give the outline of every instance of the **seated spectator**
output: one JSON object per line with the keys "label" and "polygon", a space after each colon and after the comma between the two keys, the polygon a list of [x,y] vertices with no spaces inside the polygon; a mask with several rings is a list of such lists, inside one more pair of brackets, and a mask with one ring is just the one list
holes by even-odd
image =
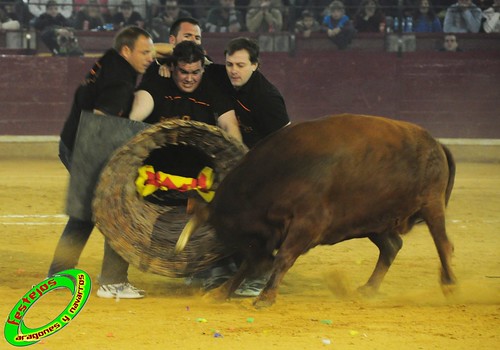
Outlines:
{"label": "seated spectator", "polygon": [[440,19],[441,23],[443,23],[446,13],[447,9],[457,1],[455,0],[433,0],[433,5],[436,12],[438,18]]}
{"label": "seated spectator", "polygon": [[[332,0],[307,0],[306,3],[307,8],[311,9],[311,10],[314,14],[315,18],[325,18],[323,17],[329,14],[329,7],[330,5]],[[359,3],[360,0],[355,0]]]}
{"label": "seated spectator", "polygon": [[206,20],[208,13],[210,9],[216,2],[216,0],[189,0],[185,2],[187,3],[185,4],[190,3],[191,7],[186,7],[192,14],[194,18],[196,18],[200,23],[203,26]]}
{"label": "seated spectator", "polygon": [[494,0],[493,6],[483,11],[484,20],[483,24],[483,28],[484,32],[489,33],[500,33],[500,0]]}
{"label": "seated spectator", "polygon": [[444,37],[444,41],[442,46],[439,50],[439,51],[446,52],[462,52],[463,50],[458,46],[458,42],[456,36],[453,34],[446,34]]}
{"label": "seated spectator", "polygon": [[296,22],[294,30],[296,34],[300,35],[305,38],[309,38],[312,32],[321,32],[321,26],[319,22],[315,18],[312,12],[308,10],[304,10],[301,15],[301,19]]}
{"label": "seated spectator", "polygon": [[98,29],[108,22],[103,16],[101,12],[100,7],[97,0],[89,0],[87,5],[83,5],[77,13],[75,20],[75,29],[82,30],[94,30]]}
{"label": "seated spectator", "polygon": [[444,21],[444,32],[449,33],[478,33],[481,25],[482,11],[470,0],[458,0],[458,2],[454,4],[447,9]]}
{"label": "seated spectator", "polygon": [[487,9],[491,7],[493,4],[493,0],[475,0],[477,5],[481,10],[483,12]]}
{"label": "seated spectator", "polygon": [[[148,10],[150,2],[150,0],[126,0],[131,3],[134,12],[138,12],[142,19],[143,19],[147,18],[148,14]],[[120,8],[123,2],[123,0],[107,0],[108,2],[108,6],[110,10],[112,16],[113,16],[120,12]]]}
{"label": "seated spectator", "polygon": [[247,29],[251,32],[266,33],[278,32],[282,30],[283,22],[283,16],[281,11],[277,6],[273,5],[271,0],[258,0],[258,5],[254,7],[249,8],[247,12],[246,19],[246,25]]}
{"label": "seated spectator", "polygon": [[73,11],[73,0],[58,0],[56,1],[52,0],[29,0],[29,10],[32,15],[37,18],[41,16],[42,14],[46,13],[46,6],[48,2],[54,2],[58,8],[58,12],[67,19],[71,18]]}
{"label": "seated spectator", "polygon": [[114,30],[118,30],[124,27],[131,26],[137,26],[141,28],[145,25],[142,17],[138,11],[134,11],[134,6],[131,1],[127,0],[123,0],[121,4],[119,10],[113,17]]}
{"label": "seated spectator", "polygon": [[[415,8],[417,1],[413,0],[396,0],[398,1],[392,0],[379,0],[379,4],[381,9],[385,15],[392,18],[399,17],[407,18],[405,17],[411,16]],[[454,1],[452,0],[446,0],[449,1]]]}
{"label": "seated spectator", "polygon": [[354,29],[351,22],[349,17],[345,13],[344,5],[340,0],[335,0],[329,5],[330,14],[324,17],[322,24],[322,30],[326,32],[328,37],[336,44],[339,49],[345,49],[349,45],[352,40],[354,33]]}
{"label": "seated spectator", "polygon": [[417,32],[421,33],[428,32],[443,32],[441,22],[434,10],[429,0],[419,0],[412,16],[413,18],[413,32]]}
{"label": "seated spectator", "polygon": [[12,5],[10,4],[6,4],[5,6],[3,5],[0,6],[0,32],[10,30],[16,30],[20,29],[20,22],[16,19],[16,15],[12,11]]}
{"label": "seated spectator", "polygon": [[83,52],[79,45],[78,41],[75,35],[73,28],[65,27],[53,27],[48,29],[43,32],[41,37],[43,42],[44,42],[53,54],[55,56],[83,56]]}
{"label": "seated spectator", "polygon": [[[88,0],[73,0],[73,14],[77,13],[86,5],[92,1]],[[108,6],[108,0],[96,0],[99,5],[99,10],[105,17],[110,15],[109,9]]]}
{"label": "seated spectator", "polygon": [[168,30],[171,26],[177,19],[185,17],[193,17],[189,11],[182,9],[179,5],[177,0],[166,0],[165,5],[160,11],[157,17],[162,19],[163,23],[167,26]]}
{"label": "seated spectator", "polygon": [[355,29],[359,32],[371,32],[375,33],[380,32],[384,32],[386,24],[386,19],[384,14],[380,8],[380,6],[377,0],[363,0],[360,5],[356,14],[354,18],[354,25]]}
{"label": "seated spectator", "polygon": [[[108,0],[96,0],[99,5],[99,9],[103,17],[106,21],[110,19],[111,18],[111,14],[108,5]],[[73,13],[74,15],[84,8],[87,4],[91,2],[91,0],[73,0]]]}
{"label": "seated spectator", "polygon": [[219,5],[210,9],[207,15],[207,18],[205,24],[205,30],[208,32],[236,32],[245,31],[245,19],[242,12],[235,7],[235,0],[219,0]]}
{"label": "seated spectator", "polygon": [[167,42],[171,26],[176,21],[180,18],[188,18],[192,17],[191,13],[181,8],[180,7],[177,0],[165,0],[165,6],[160,9],[158,16],[154,17],[152,21],[152,28],[151,30],[154,42]]}
{"label": "seated spectator", "polygon": [[54,27],[70,27],[70,23],[68,19],[59,12],[59,8],[55,0],[49,0],[46,4],[46,11],[36,18],[34,24],[35,29],[41,32]]}

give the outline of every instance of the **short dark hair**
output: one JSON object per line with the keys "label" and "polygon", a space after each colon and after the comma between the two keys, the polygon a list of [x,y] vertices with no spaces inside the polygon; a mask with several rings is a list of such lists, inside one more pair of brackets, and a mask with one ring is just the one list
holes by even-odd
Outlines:
{"label": "short dark hair", "polygon": [[51,7],[58,7],[58,5],[56,1],[54,0],[51,0],[47,1],[47,2],[45,6],[46,6],[46,9],[49,9]]}
{"label": "short dark hair", "polygon": [[133,3],[129,0],[125,0],[121,2],[120,7],[122,9],[133,9],[134,7]]}
{"label": "short dark hair", "polygon": [[228,43],[224,52],[224,56],[234,54],[234,52],[241,50],[246,50],[249,55],[250,62],[254,64],[259,63],[259,54],[260,50],[259,46],[255,40],[245,37],[240,37],[233,39]]}
{"label": "short dark hair", "polygon": [[205,56],[203,47],[191,41],[183,41],[178,44],[174,47],[173,54],[173,64],[177,67],[178,62],[189,63],[193,63],[201,61],[202,66],[204,66],[205,60]]}
{"label": "short dark hair", "polygon": [[182,17],[180,18],[179,18],[171,25],[169,35],[176,36],[178,35],[180,28],[181,24],[187,22],[201,27],[199,22],[197,19],[190,17]]}
{"label": "short dark hair", "polygon": [[152,38],[151,34],[145,30],[139,27],[135,26],[129,26],[120,30],[115,36],[113,48],[118,52],[125,46],[127,46],[131,49],[134,49],[135,43],[140,36],[144,36],[148,38]]}

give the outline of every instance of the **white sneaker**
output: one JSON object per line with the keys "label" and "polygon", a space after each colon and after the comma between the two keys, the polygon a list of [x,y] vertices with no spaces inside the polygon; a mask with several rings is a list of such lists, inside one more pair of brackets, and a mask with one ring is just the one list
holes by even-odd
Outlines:
{"label": "white sneaker", "polygon": [[97,292],[97,297],[112,299],[110,298],[125,299],[134,299],[143,298],[146,294],[144,290],[141,290],[126,282],[124,283],[101,285]]}

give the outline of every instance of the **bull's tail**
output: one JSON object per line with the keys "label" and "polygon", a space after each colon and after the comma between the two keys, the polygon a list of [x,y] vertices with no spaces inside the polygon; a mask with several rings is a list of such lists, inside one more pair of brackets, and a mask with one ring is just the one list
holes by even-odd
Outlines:
{"label": "bull's tail", "polygon": [[447,185],[445,196],[445,203],[447,206],[454,184],[456,168],[455,162],[453,156],[451,152],[445,145],[441,144],[441,146],[446,156],[449,170],[448,184]]}

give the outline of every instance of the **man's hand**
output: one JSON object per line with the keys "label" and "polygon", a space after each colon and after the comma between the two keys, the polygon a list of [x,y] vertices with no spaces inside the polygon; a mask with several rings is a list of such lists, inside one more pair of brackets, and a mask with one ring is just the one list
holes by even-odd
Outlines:
{"label": "man's hand", "polygon": [[327,33],[328,37],[332,37],[338,34],[339,32],[340,34],[341,29],[339,28],[336,28],[332,29],[328,29]]}
{"label": "man's hand", "polygon": [[171,72],[167,64],[162,64],[164,65],[160,65],[158,72],[158,74],[162,77],[166,78],[170,78],[171,76]]}

